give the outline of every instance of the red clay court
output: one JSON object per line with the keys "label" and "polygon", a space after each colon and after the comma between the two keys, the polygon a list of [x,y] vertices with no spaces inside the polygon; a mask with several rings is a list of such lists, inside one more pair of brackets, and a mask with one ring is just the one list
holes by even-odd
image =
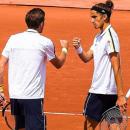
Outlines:
{"label": "red clay court", "polygon": [[[64,113],[78,113],[82,112],[85,98],[91,83],[92,76],[93,70],[93,62],[86,64],[80,60],[71,44],[72,38],[76,36],[81,37],[83,45],[83,48],[87,51],[89,48],[97,31],[93,27],[90,21],[90,14],[89,7],[94,3],[100,0],[92,0],[90,3],[89,0],[77,0],[75,3],[74,0],[54,0],[45,0],[37,2],[34,0],[26,0],[26,2],[13,0],[0,0],[0,14],[1,18],[0,25],[0,50],[1,52],[6,43],[10,35],[20,32],[25,31],[26,27],[24,20],[25,15],[28,10],[36,6],[33,5],[40,5],[41,8],[45,10],[46,14],[45,28],[43,34],[44,35],[52,39],[55,45],[57,54],[59,54],[61,49],[59,39],[66,39],[70,42],[70,46],[68,56],[65,64],[62,69],[58,70],[53,67],[49,62],[47,68],[47,79],[46,86],[45,103],[44,107],[45,111],[49,112]],[[124,84],[125,92],[130,88],[130,34],[130,10],[130,1],[126,0],[114,0],[116,10],[113,13],[111,20],[111,22],[118,34],[120,39],[121,53],[121,58],[122,72]],[[47,130],[83,130],[84,117],[80,115],[61,115],[47,114]],[[0,130],[9,130],[6,126],[4,122],[0,115]],[[128,113],[130,117],[130,99],[128,102]],[[6,69],[5,84],[7,85],[7,67]],[[7,87],[5,89],[7,98],[8,96]],[[127,130],[130,130],[130,118],[129,121],[129,125]],[[69,7],[75,7],[73,8],[67,8]]]}

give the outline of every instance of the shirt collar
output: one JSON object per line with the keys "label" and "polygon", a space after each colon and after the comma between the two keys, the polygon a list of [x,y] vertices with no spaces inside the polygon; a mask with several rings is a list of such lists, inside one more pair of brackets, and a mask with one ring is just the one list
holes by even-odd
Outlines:
{"label": "shirt collar", "polygon": [[33,29],[27,29],[27,32],[38,33],[38,31]]}

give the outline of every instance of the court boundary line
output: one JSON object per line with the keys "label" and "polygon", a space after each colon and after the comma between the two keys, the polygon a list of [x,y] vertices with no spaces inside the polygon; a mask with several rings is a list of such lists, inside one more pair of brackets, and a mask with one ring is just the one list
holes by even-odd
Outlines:
{"label": "court boundary line", "polygon": [[[83,113],[81,112],[51,112],[47,111],[49,112],[45,111],[44,114],[51,115],[60,115],[73,116],[83,116]],[[5,110],[8,112],[10,112],[10,110]],[[128,119],[130,119],[130,116],[128,116]],[[1,113],[3,111],[1,110],[0,110]]]}

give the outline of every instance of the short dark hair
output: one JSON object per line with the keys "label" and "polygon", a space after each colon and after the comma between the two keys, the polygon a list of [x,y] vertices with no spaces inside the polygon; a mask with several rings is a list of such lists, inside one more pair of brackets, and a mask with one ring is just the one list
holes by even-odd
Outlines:
{"label": "short dark hair", "polygon": [[45,17],[45,13],[42,9],[38,8],[34,8],[32,9],[28,12],[27,13],[25,19],[26,23],[28,27],[28,28],[37,29],[40,25],[43,21],[44,22]]}
{"label": "short dark hair", "polygon": [[104,3],[100,3],[96,4],[93,6],[92,6],[91,10],[94,10],[102,14],[107,14],[108,18],[110,18],[112,13],[112,10],[114,6],[113,2],[110,0],[108,0]]}

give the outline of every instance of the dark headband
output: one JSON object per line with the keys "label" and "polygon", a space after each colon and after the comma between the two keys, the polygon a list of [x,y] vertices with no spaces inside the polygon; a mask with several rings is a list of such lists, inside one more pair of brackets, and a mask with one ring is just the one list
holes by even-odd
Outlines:
{"label": "dark headband", "polygon": [[111,12],[110,12],[106,10],[96,6],[92,6],[91,10],[94,10],[98,12],[103,14],[107,14],[108,18],[109,17],[111,16]]}

